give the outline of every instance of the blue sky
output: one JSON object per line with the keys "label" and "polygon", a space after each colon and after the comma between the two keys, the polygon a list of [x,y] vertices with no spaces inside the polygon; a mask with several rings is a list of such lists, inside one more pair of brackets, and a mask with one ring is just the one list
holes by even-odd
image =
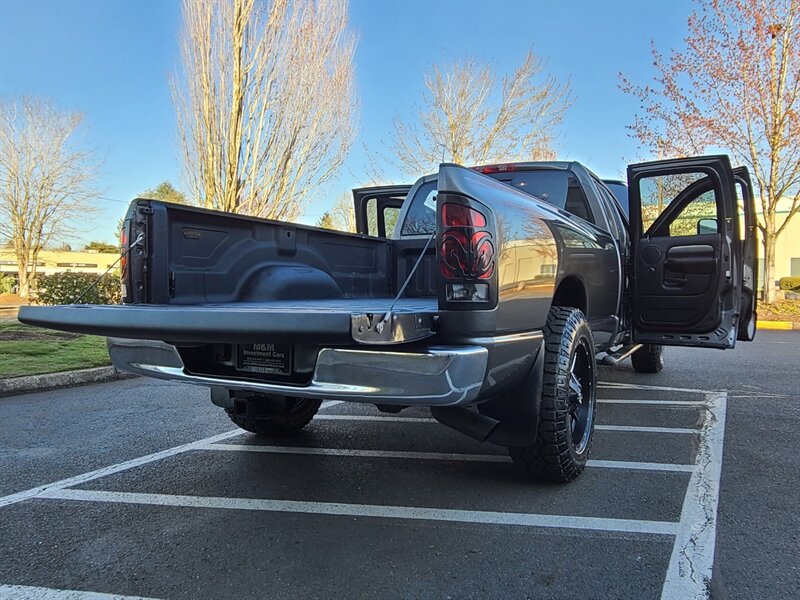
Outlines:
{"label": "blue sky", "polygon": [[[394,116],[407,117],[420,101],[423,74],[431,65],[470,57],[494,64],[499,75],[517,66],[529,48],[549,60],[549,70],[559,78],[571,78],[575,104],[567,111],[558,156],[584,162],[601,176],[620,176],[627,160],[636,160],[636,145],[625,129],[637,107],[635,100],[619,92],[616,75],[621,71],[641,82],[652,77],[651,38],[662,50],[681,46],[691,5],[688,0],[593,1],[587,0],[542,1],[351,0],[351,26],[358,36],[355,67],[361,106],[359,137],[337,182],[309,207],[304,222],[314,222],[340,192],[362,183],[369,162],[367,152],[387,156]],[[166,179],[181,184],[174,114],[167,78],[178,66],[177,34],[180,26],[179,0],[0,0],[0,94],[3,98],[24,95],[51,97],[60,107],[82,111],[86,115],[87,141],[104,159],[100,184],[107,199],[97,201],[101,209],[85,227],[81,239],[113,239],[116,223],[131,198]]]}

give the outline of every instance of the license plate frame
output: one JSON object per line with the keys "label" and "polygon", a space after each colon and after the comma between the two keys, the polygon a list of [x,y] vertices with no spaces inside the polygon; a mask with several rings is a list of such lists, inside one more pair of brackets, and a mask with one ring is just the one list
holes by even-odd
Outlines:
{"label": "license plate frame", "polygon": [[267,375],[282,375],[287,376],[292,374],[292,348],[291,344],[255,343],[253,344],[238,344],[236,350],[236,370],[240,372]]}

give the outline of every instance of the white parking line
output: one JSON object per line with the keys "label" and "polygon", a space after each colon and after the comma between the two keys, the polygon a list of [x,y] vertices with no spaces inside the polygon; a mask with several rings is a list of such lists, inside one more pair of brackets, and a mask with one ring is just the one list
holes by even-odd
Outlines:
{"label": "white parking line", "polygon": [[703,426],[698,449],[697,468],[690,478],[682,509],[680,522],[664,585],[662,589],[662,600],[701,600],[709,597],[715,549],[716,530],[726,415],[727,392],[716,392],[707,394],[709,406]]}
{"label": "white parking line", "polygon": [[205,444],[217,442],[244,434],[243,430],[237,429],[199,440],[133,459],[68,478],[5,496],[0,498],[0,508],[39,496],[46,491],[54,489],[60,489],[76,485],[115,473],[133,468],[192,450]]}
{"label": "white parking line", "polygon": [[[44,491],[55,488],[60,489],[76,485],[115,473],[133,468],[192,450],[202,446],[245,434],[245,430],[237,429],[220,434],[178,446],[99,469],[2,497],[0,497],[0,508],[39,496]],[[326,401],[321,404],[321,409],[328,408],[342,403],[344,401]]]}
{"label": "white parking line", "polygon": [[[391,423],[395,422],[400,423],[438,423],[437,419],[420,417],[403,417],[371,415],[330,414],[328,415],[317,415],[314,420],[369,421],[367,422]],[[662,433],[679,434],[698,433],[700,429],[684,428],[662,427],[615,425],[595,425],[596,430],[620,431],[625,432]]]}
{"label": "white parking line", "polygon": [[686,472],[690,473],[694,472],[696,466],[689,464],[659,463],[608,460],[590,459],[587,464],[591,467],[598,467],[614,469],[654,471],[679,472]]}
{"label": "white parking line", "polygon": [[664,386],[645,385],[616,382],[603,382],[597,385],[599,388],[610,389],[650,390],[655,391],[663,391],[691,393],[706,395],[710,390],[705,390],[693,388],[684,388]]}
{"label": "white parking line", "polygon": [[627,432],[654,433],[681,434],[698,434],[701,430],[692,428],[665,427],[651,426],[639,426],[617,425],[595,425],[596,430]]}
{"label": "white parking line", "polygon": [[29,586],[17,585],[4,585],[0,584],[0,600],[156,600],[158,599],[133,596],[83,591],[68,590]]}
{"label": "white parking line", "polygon": [[322,402],[320,409],[324,409],[344,403],[344,401],[340,400],[328,400]]}
{"label": "white parking line", "polygon": [[[460,453],[447,453],[404,451],[392,451],[361,449],[267,446],[235,444],[215,444],[211,443],[195,448],[199,450],[247,452],[274,454],[287,454],[321,456],[380,458],[393,458],[413,460],[433,460],[463,462],[511,463],[510,458],[504,455],[495,455]],[[681,472],[691,472],[695,469],[694,465],[663,463],[652,463],[606,460],[590,460],[587,466],[625,470],[635,470]]]}
{"label": "white parking line", "polygon": [[468,523],[591,530],[664,535],[675,535],[677,524],[672,522],[559,515],[518,513],[381,505],[297,501],[136,493],[67,489],[53,489],[42,493],[42,497],[60,500],[136,504],[141,505],[278,512],[400,519],[425,520]]}
{"label": "white parking line", "polygon": [[611,404],[630,405],[653,406],[670,408],[671,407],[703,407],[707,406],[705,401],[666,400],[653,400],[631,399],[597,399],[597,404]]}

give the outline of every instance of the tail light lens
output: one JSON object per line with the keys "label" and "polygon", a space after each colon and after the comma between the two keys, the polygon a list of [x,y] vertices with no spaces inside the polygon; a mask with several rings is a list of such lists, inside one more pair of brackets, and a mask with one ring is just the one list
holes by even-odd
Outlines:
{"label": "tail light lens", "polygon": [[440,248],[440,271],[445,278],[469,280],[480,279],[490,279],[494,270],[494,249],[491,236],[487,231],[479,231],[468,236],[461,230],[451,230],[444,233]]}
{"label": "tail light lens", "polygon": [[121,253],[120,266],[122,274],[124,275],[127,269],[127,261],[128,239],[127,228],[124,224],[120,233],[120,247]]}
{"label": "tail light lens", "polygon": [[127,229],[127,223],[124,223],[120,233],[120,247],[121,255],[120,262],[121,294],[124,301],[127,296],[127,282],[128,260],[128,246],[129,238]]}
{"label": "tail light lens", "polygon": [[486,227],[486,220],[483,214],[478,211],[463,205],[451,203],[447,203],[443,205],[442,216],[444,227]]}
{"label": "tail light lens", "polygon": [[443,203],[441,212],[442,230],[439,242],[439,262],[440,272],[445,280],[456,281],[452,283],[446,281],[445,297],[449,301],[480,302],[489,302],[489,283],[495,271],[495,251],[492,233],[487,227],[487,220],[485,215],[479,211],[466,205],[454,203]]}

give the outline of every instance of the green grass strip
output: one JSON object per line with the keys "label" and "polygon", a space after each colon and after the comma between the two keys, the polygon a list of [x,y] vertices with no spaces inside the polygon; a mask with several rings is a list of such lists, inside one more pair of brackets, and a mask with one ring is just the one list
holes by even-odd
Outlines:
{"label": "green grass strip", "polygon": [[[0,324],[0,377],[4,378],[64,371],[110,365],[105,338],[94,336],[73,336],[11,322]],[[25,339],[29,337],[39,339]]]}

